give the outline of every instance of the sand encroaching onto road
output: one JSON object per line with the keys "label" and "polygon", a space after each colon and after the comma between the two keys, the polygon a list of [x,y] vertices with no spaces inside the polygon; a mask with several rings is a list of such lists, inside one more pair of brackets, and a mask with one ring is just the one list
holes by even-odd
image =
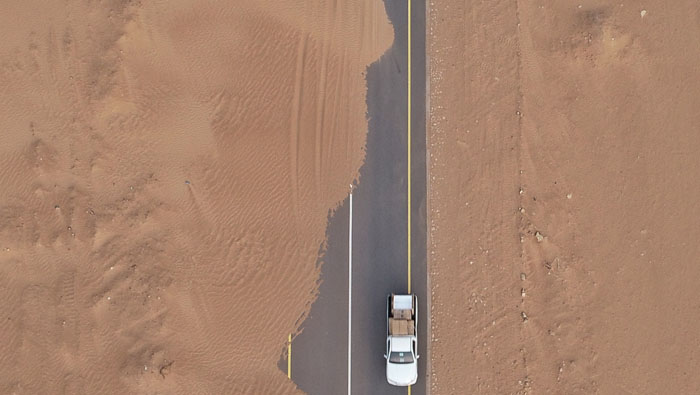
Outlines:
{"label": "sand encroaching onto road", "polygon": [[130,2],[117,0],[100,2],[17,2],[5,6],[0,17],[4,39],[0,44],[0,294],[0,393],[282,393],[295,389],[276,365],[288,333],[294,330],[313,299],[318,275],[317,255],[324,236],[328,211],[343,199],[363,160],[366,126],[364,69],[390,46],[394,34],[380,1],[237,1]]}
{"label": "sand encroaching onto road", "polygon": [[692,367],[698,358],[699,250],[700,139],[698,107],[700,87],[697,5],[695,1],[648,1],[642,6],[626,2],[531,2],[458,0],[436,3],[430,20],[431,92],[431,236],[430,269],[433,288],[432,390],[434,394],[473,393],[496,394],[688,394],[700,392],[700,377]]}

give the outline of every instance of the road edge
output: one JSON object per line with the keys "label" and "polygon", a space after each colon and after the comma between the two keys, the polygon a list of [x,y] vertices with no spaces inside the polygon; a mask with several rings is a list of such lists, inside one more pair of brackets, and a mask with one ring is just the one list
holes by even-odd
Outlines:
{"label": "road edge", "polygon": [[431,297],[432,293],[430,271],[430,262],[431,258],[430,249],[431,244],[430,219],[431,218],[430,197],[430,137],[430,57],[429,53],[430,41],[430,0],[424,1],[425,15],[424,29],[425,39],[424,57],[425,61],[425,89],[424,93],[425,97],[424,121],[425,135],[426,193],[426,289],[426,305],[428,310],[426,328],[426,366],[425,389],[426,395],[430,395],[431,391],[431,367],[432,363],[431,352],[432,326],[432,310]]}

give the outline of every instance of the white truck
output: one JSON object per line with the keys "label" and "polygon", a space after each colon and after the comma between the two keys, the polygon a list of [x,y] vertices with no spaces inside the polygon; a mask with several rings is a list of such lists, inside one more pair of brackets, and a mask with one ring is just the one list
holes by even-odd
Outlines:
{"label": "white truck", "polygon": [[386,377],[389,384],[397,386],[408,386],[416,383],[418,375],[417,361],[419,357],[417,349],[417,319],[418,311],[417,296],[412,294],[406,295],[389,294],[387,298],[387,329],[386,352],[384,356],[387,361],[386,370]]}

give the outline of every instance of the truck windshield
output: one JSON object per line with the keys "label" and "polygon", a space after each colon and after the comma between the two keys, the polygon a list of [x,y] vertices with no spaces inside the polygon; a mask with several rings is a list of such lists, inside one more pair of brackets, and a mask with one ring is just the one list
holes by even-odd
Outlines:
{"label": "truck windshield", "polygon": [[413,363],[413,357],[411,352],[391,352],[390,355],[389,362],[393,363],[404,364]]}

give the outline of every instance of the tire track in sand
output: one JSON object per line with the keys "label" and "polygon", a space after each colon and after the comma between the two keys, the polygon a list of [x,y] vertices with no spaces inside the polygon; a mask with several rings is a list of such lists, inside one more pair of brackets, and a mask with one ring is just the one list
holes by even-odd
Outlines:
{"label": "tire track in sand", "polygon": [[299,165],[298,161],[299,151],[299,141],[300,117],[302,101],[303,87],[303,79],[306,51],[306,47],[308,38],[305,33],[300,33],[297,48],[297,54],[295,72],[294,89],[290,127],[290,147],[289,145],[291,176],[291,182],[293,202],[295,216],[298,222],[299,202]]}

